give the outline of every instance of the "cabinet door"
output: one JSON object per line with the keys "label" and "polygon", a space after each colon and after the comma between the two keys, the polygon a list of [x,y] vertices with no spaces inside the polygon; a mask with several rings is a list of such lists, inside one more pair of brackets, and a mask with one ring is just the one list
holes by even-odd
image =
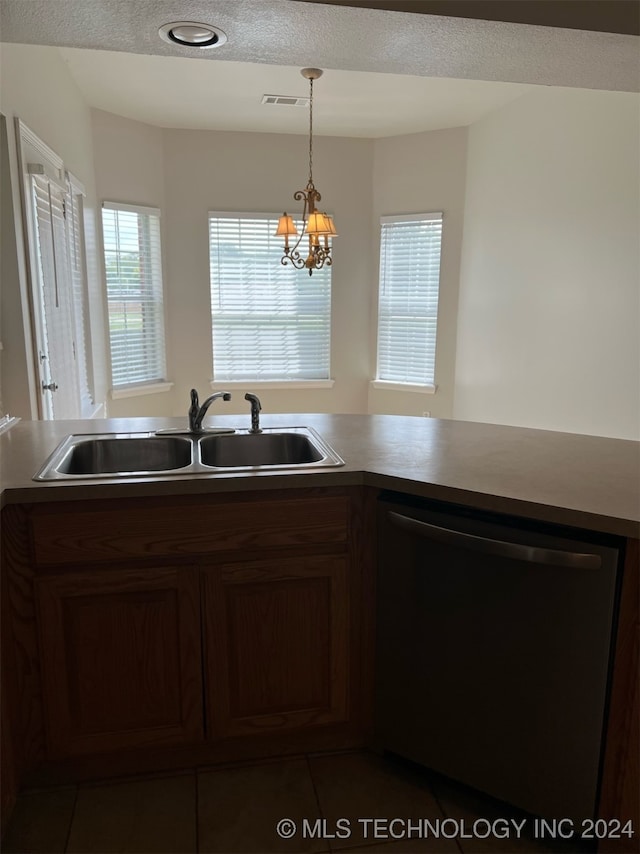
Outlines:
{"label": "cabinet door", "polygon": [[204,573],[205,605],[205,674],[209,736],[213,739],[288,731],[296,728],[342,722],[348,719],[347,679],[349,666],[347,558],[343,556],[304,557],[225,565]]}
{"label": "cabinet door", "polygon": [[88,567],[82,572],[38,578],[37,585],[44,695],[47,721],[47,751],[50,758],[105,752],[138,746],[182,743],[197,740],[202,734],[201,668],[197,573],[189,568],[155,568],[139,570],[100,569]]}

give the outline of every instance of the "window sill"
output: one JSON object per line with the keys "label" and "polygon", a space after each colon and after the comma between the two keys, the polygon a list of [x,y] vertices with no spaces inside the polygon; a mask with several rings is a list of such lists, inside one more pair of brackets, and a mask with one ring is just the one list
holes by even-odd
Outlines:
{"label": "window sill", "polygon": [[82,406],[81,410],[82,418],[85,419],[96,419],[105,417],[103,404],[95,404],[92,402],[88,402]]}
{"label": "window sill", "polygon": [[7,414],[0,417],[0,433],[8,432],[20,419],[19,417],[15,417]]}
{"label": "window sill", "polygon": [[414,392],[426,394],[435,394],[437,390],[437,385],[433,384],[427,384],[423,385],[406,383],[402,383],[379,380],[373,380],[370,384],[373,388],[382,390],[408,392]]}
{"label": "window sill", "polygon": [[227,381],[211,380],[210,383],[212,390],[254,389],[258,388],[265,389],[295,390],[300,389],[328,389],[334,386],[335,381],[331,379],[327,380],[294,380],[290,381],[282,380],[263,381],[259,380],[233,381]]}
{"label": "window sill", "polygon": [[118,399],[144,395],[168,392],[173,388],[174,382],[159,382],[146,384],[127,386],[112,389],[110,394],[112,399]]}

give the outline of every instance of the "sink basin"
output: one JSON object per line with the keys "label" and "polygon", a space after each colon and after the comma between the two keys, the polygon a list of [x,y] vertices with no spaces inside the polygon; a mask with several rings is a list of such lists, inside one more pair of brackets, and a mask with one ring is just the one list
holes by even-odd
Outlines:
{"label": "sink basin", "polygon": [[150,473],[171,471],[189,466],[193,459],[192,440],[183,438],[128,434],[110,434],[106,436],[69,436],[58,448],[36,476],[36,480],[63,479],[67,477],[92,477],[110,475],[142,475]]}
{"label": "sink basin", "polygon": [[318,462],[325,456],[311,440],[308,436],[297,433],[250,433],[208,437],[200,441],[201,461],[206,465],[217,467],[245,467],[283,465],[287,466]]}
{"label": "sink basin", "polygon": [[56,470],[66,474],[87,474],[141,471],[155,471],[180,468],[190,464],[192,458],[190,442],[175,438],[125,438],[89,439],[73,446]]}
{"label": "sink basin", "polygon": [[228,474],[234,471],[253,471],[290,468],[295,469],[319,468],[345,465],[343,461],[312,428],[301,427],[269,428],[255,435],[246,430],[238,430],[233,433],[202,436],[189,434],[177,436],[158,435],[147,433],[128,433],[88,435],[70,435],[62,442],[33,478],[39,481],[131,477],[150,477]]}

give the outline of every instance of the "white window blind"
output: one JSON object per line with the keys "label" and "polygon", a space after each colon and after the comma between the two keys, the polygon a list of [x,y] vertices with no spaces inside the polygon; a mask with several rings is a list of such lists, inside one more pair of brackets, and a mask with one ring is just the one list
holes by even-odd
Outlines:
{"label": "white window blind", "polygon": [[104,202],[102,216],[111,357],[112,384],[114,388],[152,383],[164,380],[166,371],[162,272],[160,230],[160,211],[156,209]]}
{"label": "white window blind", "polygon": [[282,240],[274,236],[278,221],[278,214],[232,213],[209,212],[210,271],[213,347],[213,376],[216,381],[328,380],[330,375],[330,355],[331,267],[316,271],[311,278],[306,271],[281,265]]}
{"label": "white window blind", "polygon": [[390,382],[431,386],[435,384],[435,359],[442,227],[442,213],[427,213],[404,216],[381,217],[381,233],[378,323],[377,380]]}
{"label": "white window blind", "polygon": [[78,180],[71,174],[67,173],[66,218],[68,229],[72,286],[72,300],[74,311],[76,342],[76,353],[79,377],[79,388],[83,415],[89,415],[94,411],[90,364],[89,346],[90,337],[85,246],[84,239],[83,208],[84,189]]}

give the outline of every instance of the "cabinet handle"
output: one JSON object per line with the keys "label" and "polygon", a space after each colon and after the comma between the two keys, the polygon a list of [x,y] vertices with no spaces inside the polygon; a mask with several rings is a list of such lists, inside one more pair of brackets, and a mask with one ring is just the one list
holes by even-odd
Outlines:
{"label": "cabinet handle", "polygon": [[389,510],[388,517],[391,523],[397,527],[433,541],[456,546],[481,553],[544,565],[569,567],[583,569],[600,569],[602,565],[602,557],[596,554],[579,553],[519,544],[492,539],[445,528],[417,520]]}

